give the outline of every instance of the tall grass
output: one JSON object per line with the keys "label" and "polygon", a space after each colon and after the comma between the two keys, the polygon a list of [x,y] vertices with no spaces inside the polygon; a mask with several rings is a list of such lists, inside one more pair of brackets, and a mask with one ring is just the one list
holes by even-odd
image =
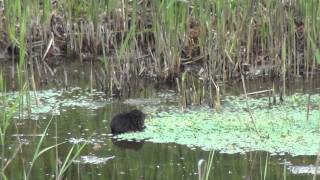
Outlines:
{"label": "tall grass", "polygon": [[14,104],[8,105],[7,100],[6,90],[4,89],[3,88],[3,78],[1,74],[0,76],[0,84],[1,92],[0,90],[1,96],[1,102],[4,108],[0,114],[1,114],[0,133],[0,145],[4,145],[5,143],[6,134],[7,130],[12,124],[13,120],[13,116],[17,113],[19,105],[20,100],[21,102],[22,97],[20,96],[17,97],[13,103]]}
{"label": "tall grass", "polygon": [[[42,146],[49,128],[54,118],[52,115],[52,117],[45,128],[40,138],[37,143],[33,157],[30,163],[30,166],[26,174],[25,179],[30,179],[30,175],[33,167],[36,162],[36,160],[40,157],[45,153],[65,143],[66,142],[57,143],[53,145],[45,147],[41,149]],[[72,146],[69,150],[67,156],[64,160],[62,165],[59,169],[59,166],[56,166],[57,170],[56,168],[57,179],[63,179],[63,176],[68,169],[72,164],[75,159],[79,157],[80,154],[83,149],[87,144],[88,140],[86,142],[80,145],[72,145]],[[56,161],[58,161],[59,157],[56,157]]]}
{"label": "tall grass", "polygon": [[[31,97],[29,93],[30,86],[29,82],[30,76],[34,82],[33,75],[33,69],[31,71],[31,75],[29,75],[29,67],[33,68],[32,65],[28,67],[28,60],[32,60],[34,52],[34,43],[38,41],[36,33],[40,32],[42,44],[40,50],[40,56],[45,56],[47,52],[43,52],[43,48],[50,42],[52,38],[49,39],[48,35],[51,34],[50,23],[52,11],[51,10],[51,0],[45,0],[40,2],[39,0],[27,0],[23,1],[19,0],[4,0],[4,12],[5,16],[4,21],[6,32],[8,34],[8,38],[12,47],[17,47],[19,51],[17,55],[13,51],[12,61],[14,66],[12,69],[17,71],[11,74],[17,74],[18,95],[14,102],[9,104],[7,98],[7,89],[5,81],[2,74],[2,69],[0,72],[0,83],[1,103],[5,108],[1,111],[0,134],[0,143],[1,147],[4,147],[7,130],[14,125],[13,115],[19,114],[19,118],[24,119],[25,111],[31,112],[31,107],[30,103]],[[46,152],[61,144],[55,144],[41,149],[47,132],[52,120],[52,118],[48,123],[40,139],[39,139],[29,168],[25,167],[26,163],[22,162],[24,167],[23,174],[24,179],[29,179],[32,168],[38,158]],[[75,150],[75,146],[72,147],[69,154],[65,160],[62,169],[58,169],[60,178],[71,164],[72,160],[77,157],[85,145],[85,143]],[[18,136],[19,145],[13,155],[6,163],[1,165],[1,176],[6,180],[6,175],[4,171],[10,164],[11,162],[23,148],[23,147]],[[93,21],[96,17],[94,9],[91,9]],[[34,83],[33,84],[33,90],[36,90]],[[15,125],[17,133],[19,133],[18,129]],[[41,29],[37,29],[39,25]],[[11,83],[15,84],[15,80]],[[18,60],[17,64],[14,63]],[[34,31],[35,29],[39,31]]]}
{"label": "tall grass", "polygon": [[[102,69],[108,78],[104,78],[105,83],[113,91],[121,91],[131,78],[139,75],[151,76],[164,81],[175,81],[187,67],[200,67],[200,69],[194,69],[194,73],[201,73],[200,79],[204,82],[202,87],[207,87],[210,92],[213,88],[212,83],[221,80],[225,81],[232,78],[241,78],[240,74],[261,75],[282,79],[283,83],[282,93],[285,95],[287,79],[302,75],[312,79],[318,67],[319,51],[320,23],[319,24],[320,6],[319,1],[305,1],[301,0],[287,1],[268,0],[256,1],[251,0],[237,1],[225,1],[221,0],[213,1],[200,0],[196,1],[178,1],[174,0],[154,1],[120,1],[114,0],[104,1],[86,0],[64,1],[55,1],[53,5],[50,0],[45,0],[41,3],[36,0],[28,0],[24,1],[16,0],[5,0],[6,29],[11,43],[20,46],[20,57],[33,50],[28,46],[36,41],[34,32],[30,30],[36,25],[41,32],[42,50],[49,42],[48,33],[53,32],[56,46],[63,52],[69,55],[77,55],[81,61],[88,59],[102,59],[98,57],[102,55],[110,67]],[[24,44],[28,38],[28,43]],[[41,55],[45,53],[41,50]],[[34,8],[31,12],[30,7]]]}

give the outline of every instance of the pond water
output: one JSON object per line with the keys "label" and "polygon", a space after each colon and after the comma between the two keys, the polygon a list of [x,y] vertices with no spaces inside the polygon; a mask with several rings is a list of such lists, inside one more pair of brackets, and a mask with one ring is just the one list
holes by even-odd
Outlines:
{"label": "pond water", "polygon": [[[33,106],[42,108],[34,111],[33,116],[29,117],[25,115],[23,120],[17,120],[14,126],[9,131],[6,143],[1,148],[0,161],[3,167],[10,161],[4,172],[8,179],[23,179],[24,171],[28,171],[38,142],[48,123],[52,119],[41,149],[62,142],[64,143],[42,154],[36,161],[30,173],[30,179],[56,179],[55,169],[62,165],[70,150],[75,144],[80,146],[84,141],[88,142],[78,158],[72,162],[70,167],[64,175],[62,179],[117,179],[121,180],[154,179],[199,179],[198,164],[199,160],[203,159],[207,162],[210,152],[194,146],[181,145],[174,143],[154,143],[146,141],[117,141],[111,137],[109,124],[113,116],[117,113],[130,110],[134,108],[145,109],[149,106],[162,106],[164,111],[166,106],[179,106],[179,98],[174,89],[163,86],[150,85],[136,88],[129,98],[113,99],[97,91],[89,92],[88,77],[86,76],[88,69],[84,66],[71,66],[69,79],[70,85],[69,90],[56,89],[56,85],[49,84],[36,94],[41,103]],[[290,179],[297,180],[312,179],[313,175],[316,170],[314,166],[317,156],[292,156],[286,153],[274,154],[260,151],[230,154],[215,151],[213,158],[209,179],[247,180],[252,179]],[[288,92],[304,92],[305,88],[317,91],[318,83],[306,83],[302,81],[291,83],[297,85],[290,88]],[[262,90],[272,86],[268,83],[257,81],[247,85],[248,92]],[[225,94],[233,94],[238,95],[242,93],[241,85],[227,85],[221,90]],[[21,148],[17,150],[18,144],[22,144]]]}

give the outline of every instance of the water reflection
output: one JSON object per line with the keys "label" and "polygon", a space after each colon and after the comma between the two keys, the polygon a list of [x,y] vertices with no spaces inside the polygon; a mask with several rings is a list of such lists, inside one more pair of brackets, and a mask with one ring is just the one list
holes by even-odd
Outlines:
{"label": "water reflection", "polygon": [[141,149],[143,146],[144,142],[142,141],[136,141],[132,140],[130,141],[126,140],[122,140],[113,138],[111,139],[113,144],[114,145],[120,148],[127,149],[136,150],[136,151]]}

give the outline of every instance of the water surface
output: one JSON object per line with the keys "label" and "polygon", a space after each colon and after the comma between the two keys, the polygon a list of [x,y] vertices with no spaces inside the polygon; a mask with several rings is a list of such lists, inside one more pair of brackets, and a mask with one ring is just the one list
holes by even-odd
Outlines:
{"label": "water surface", "polygon": [[[40,89],[58,94],[54,102],[51,98],[52,104],[45,101],[40,107],[47,107],[47,111],[42,112],[30,117],[26,116],[22,119],[16,121],[15,125],[10,129],[5,146],[1,147],[0,161],[3,166],[14,157],[4,172],[8,179],[23,179],[23,170],[28,171],[37,144],[48,122],[53,119],[43,144],[42,148],[62,142],[66,142],[43,154],[36,162],[31,171],[30,179],[52,179],[56,177],[55,168],[61,166],[72,145],[85,141],[89,142],[78,158],[74,161],[64,177],[66,179],[115,179],[119,180],[154,179],[198,179],[198,161],[202,159],[207,160],[210,153],[197,147],[190,147],[173,143],[154,143],[146,141],[134,142],[118,142],[111,138],[109,124],[115,114],[135,108],[143,109],[149,106],[158,106],[165,111],[167,105],[179,107],[179,97],[175,89],[162,85],[138,85],[130,96],[117,99],[96,91],[91,92],[88,84],[89,78],[85,75],[89,71],[83,66],[74,66],[69,72],[69,85],[67,89],[61,84],[53,81]],[[289,179],[298,180],[311,179],[315,170],[311,165],[315,163],[316,156],[291,156],[285,153],[276,155],[265,152],[252,152],[232,154],[226,154],[215,151],[210,175],[210,179],[226,179],[231,180],[246,179]],[[296,92],[317,91],[318,83],[306,83],[302,82],[291,83],[296,85],[288,89],[288,93]],[[241,84],[234,83],[230,84],[226,83],[222,88],[222,93],[226,95],[237,95],[242,94]],[[267,89],[273,83],[257,81],[247,84],[248,92]],[[16,152],[19,142],[23,144],[21,149]],[[73,99],[67,102],[66,99]],[[44,94],[39,91],[39,95]]]}

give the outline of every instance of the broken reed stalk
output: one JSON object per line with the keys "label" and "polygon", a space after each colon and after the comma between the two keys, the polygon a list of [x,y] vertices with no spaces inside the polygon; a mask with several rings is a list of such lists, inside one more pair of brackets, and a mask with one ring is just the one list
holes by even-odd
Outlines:
{"label": "broken reed stalk", "polygon": [[251,95],[262,94],[268,92],[268,93],[273,91],[271,90],[273,89],[269,89],[265,90],[257,91],[255,92],[247,93],[247,95]]}
{"label": "broken reed stalk", "polygon": [[64,75],[64,83],[65,89],[68,89],[68,73],[66,69],[65,64],[64,65],[63,69]]}
{"label": "broken reed stalk", "polygon": [[91,59],[90,62],[90,83],[89,81],[90,85],[90,91],[92,94],[93,88],[93,63]]}
{"label": "broken reed stalk", "polygon": [[246,89],[245,80],[243,74],[241,74],[242,83],[245,96],[245,100],[248,112],[250,116],[252,124],[253,124],[255,132],[257,133],[259,137],[262,137],[260,133],[257,129],[255,122],[255,120],[251,111],[248,101],[247,93]]}
{"label": "broken reed stalk", "polygon": [[309,92],[308,96],[307,105],[307,115],[306,120],[309,121],[309,117],[310,105],[311,101],[310,103],[311,98],[311,94]]}
{"label": "broken reed stalk", "polygon": [[180,94],[181,91],[180,86],[179,78],[176,77],[175,79],[176,83],[177,90]]}
{"label": "broken reed stalk", "polygon": [[207,165],[205,160],[204,159],[200,159],[198,162],[197,167],[198,165],[198,180],[204,180],[204,178],[206,174],[206,167]]}
{"label": "broken reed stalk", "polygon": [[276,92],[275,87],[275,83],[273,80],[272,85],[272,93],[273,101],[273,105],[276,105],[276,94],[275,90]]}
{"label": "broken reed stalk", "polygon": [[213,79],[214,78],[211,78],[212,84],[214,84],[216,91],[216,97],[215,106],[217,110],[219,110],[221,106],[220,97],[220,90],[219,85],[217,85]]}
{"label": "broken reed stalk", "polygon": [[30,63],[31,79],[31,85],[34,96],[36,103],[37,107],[39,104],[39,100],[37,95],[37,91],[35,79],[34,72],[33,60],[31,58],[30,61],[32,63]]}
{"label": "broken reed stalk", "polygon": [[188,95],[189,97],[187,89],[187,84],[188,72],[186,71],[187,72],[183,72],[181,78],[181,85],[182,97],[182,101],[181,99],[183,107],[187,107],[189,104]]}
{"label": "broken reed stalk", "polygon": [[271,90],[270,92],[269,90],[268,97],[268,103],[269,101],[268,106],[270,109],[272,105],[271,97],[272,97],[273,90]]}
{"label": "broken reed stalk", "polygon": [[282,64],[282,74],[283,88],[282,90],[284,97],[286,93],[286,40],[285,42],[286,36],[284,35],[282,46],[281,50],[282,52],[282,58],[281,56]]}

